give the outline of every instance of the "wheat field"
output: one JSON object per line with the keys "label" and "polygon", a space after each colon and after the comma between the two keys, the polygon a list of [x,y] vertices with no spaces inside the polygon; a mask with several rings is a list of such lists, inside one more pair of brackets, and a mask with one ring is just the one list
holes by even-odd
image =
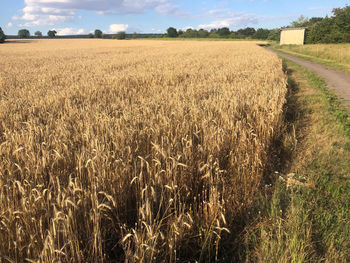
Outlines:
{"label": "wheat field", "polygon": [[238,217],[250,207],[259,193],[263,177],[271,163],[271,148],[283,130],[283,110],[286,94],[286,77],[282,69],[282,63],[277,57],[252,42],[158,41],[138,41],[90,40],[53,40],[11,41],[0,47],[0,168],[0,254],[5,262],[211,262],[220,260],[222,243],[234,235]]}

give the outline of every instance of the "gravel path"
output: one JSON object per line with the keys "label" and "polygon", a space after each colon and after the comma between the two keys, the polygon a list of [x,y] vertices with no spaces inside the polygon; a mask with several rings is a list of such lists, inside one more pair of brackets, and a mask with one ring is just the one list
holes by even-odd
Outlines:
{"label": "gravel path", "polygon": [[291,55],[282,53],[272,49],[268,48],[271,51],[275,53],[279,56],[285,58],[298,64],[306,68],[322,77],[326,82],[329,88],[333,90],[339,97],[343,98],[343,104],[349,106],[350,106],[350,75],[342,71],[332,69],[326,66],[322,65],[302,59]]}

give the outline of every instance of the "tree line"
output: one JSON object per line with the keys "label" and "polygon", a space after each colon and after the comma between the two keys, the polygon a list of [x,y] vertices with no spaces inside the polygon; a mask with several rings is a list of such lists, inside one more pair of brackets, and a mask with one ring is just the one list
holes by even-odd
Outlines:
{"label": "tree line", "polygon": [[316,17],[308,18],[301,16],[298,20],[291,23],[290,27],[306,27],[306,32],[305,41],[307,44],[322,43],[350,43],[350,6],[347,6],[343,8],[336,8],[331,11],[333,15],[329,17],[327,16],[323,18],[321,17]]}
{"label": "tree line", "polygon": [[3,43],[5,41],[6,37],[1,27],[0,28],[0,43]]}
{"label": "tree line", "polygon": [[[324,43],[350,43],[350,5],[343,8],[336,8],[332,10],[332,16],[307,18],[301,15],[297,21],[293,21],[289,26],[282,28],[299,27],[306,27],[306,32],[305,41],[307,44]],[[272,29],[268,29],[260,28],[256,30],[253,28],[249,27],[236,31],[232,31],[227,27],[212,29],[210,31],[203,29],[195,30],[197,29],[178,30],[172,26],[167,29],[167,37],[177,38],[175,37],[192,38],[223,38],[246,39],[254,39],[279,41],[280,37],[280,28]]]}
{"label": "tree line", "polygon": [[[244,39],[255,39],[279,41],[280,35],[280,28],[268,29],[260,28],[256,30],[255,28],[249,27],[235,31],[231,31],[228,27],[224,27],[210,30],[200,29],[199,30],[190,28],[186,30],[179,29],[179,30],[173,27],[169,27],[166,34],[127,34],[123,31],[116,34],[104,34],[101,30],[97,29],[92,33],[85,36],[89,38],[105,38],[122,39],[129,38],[152,37],[190,38],[221,38]],[[306,34],[305,41],[307,44],[318,43],[350,43],[350,5],[343,8],[336,8],[332,10],[332,16],[307,18],[302,15],[297,21],[293,21],[288,27],[306,27]],[[28,38],[31,36],[28,29],[22,29],[18,31],[18,38]],[[56,37],[57,32],[54,30],[49,30],[46,35],[50,38]],[[0,43],[4,42],[6,37],[0,26]],[[42,32],[37,31],[33,34],[37,37],[43,37]]]}
{"label": "tree line", "polygon": [[[87,36],[90,38],[108,38],[106,37],[110,35],[108,35],[103,33],[100,29],[96,29],[94,32],[94,33],[95,34],[91,33]],[[118,40],[126,39],[126,33],[125,31],[121,31],[117,33],[112,35],[112,39],[120,39]]]}
{"label": "tree line", "polygon": [[[18,32],[17,36],[20,38],[29,38],[31,35],[29,30],[27,29],[20,29]],[[54,30],[50,30],[47,32],[47,36],[50,38],[54,38],[56,36],[57,32]],[[43,35],[41,31],[37,31],[33,34],[37,37],[43,37]]]}
{"label": "tree line", "polygon": [[[97,29],[94,32],[87,35],[88,38],[106,38],[121,39],[125,39],[127,34],[123,31],[119,32],[115,34],[104,34],[101,30]],[[17,34],[18,39],[19,38],[30,38],[31,34],[29,30],[27,29],[20,29]],[[55,38],[57,34],[57,31],[53,30],[49,30],[47,33],[47,37],[51,38]],[[39,38],[43,37],[43,35],[41,31],[35,31],[34,36]],[[2,43],[5,39],[5,35],[0,27],[0,36],[1,36],[3,36],[3,39],[0,37],[0,43]]]}
{"label": "tree line", "polygon": [[184,38],[221,38],[244,39],[254,39],[269,40],[273,40],[278,41],[279,37],[280,29],[266,29],[260,28],[256,30],[255,28],[249,27],[235,31],[232,31],[227,27],[220,28],[208,30],[202,29],[197,30],[190,28],[186,30],[178,30],[173,27],[168,27],[166,37],[177,38],[175,37]]}

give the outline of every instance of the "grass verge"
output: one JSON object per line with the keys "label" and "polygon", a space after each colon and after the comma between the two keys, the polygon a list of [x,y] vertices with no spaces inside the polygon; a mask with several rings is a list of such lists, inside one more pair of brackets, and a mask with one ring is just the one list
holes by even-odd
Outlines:
{"label": "grass verge", "polygon": [[345,72],[350,73],[350,67],[347,65],[338,63],[334,61],[329,59],[325,59],[313,56],[306,54],[300,54],[302,53],[292,51],[287,49],[283,46],[277,45],[272,45],[271,47],[280,52],[283,53],[295,56],[309,61],[327,66],[336,70],[340,70]]}
{"label": "grass verge", "polygon": [[350,262],[350,120],[334,94],[326,88],[326,84],[316,75],[292,62],[286,61],[289,77],[289,93],[286,115],[289,133],[284,140],[285,148],[290,149],[292,158],[287,161],[284,169],[275,174],[275,186],[266,185],[267,191],[266,197],[262,198],[257,213],[257,219],[247,227],[243,235],[245,245],[242,249],[240,260],[248,262]]}

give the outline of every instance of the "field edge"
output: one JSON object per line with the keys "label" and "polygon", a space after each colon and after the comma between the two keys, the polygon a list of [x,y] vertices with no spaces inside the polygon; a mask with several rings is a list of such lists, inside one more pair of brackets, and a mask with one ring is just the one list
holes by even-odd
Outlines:
{"label": "field edge", "polygon": [[240,261],[252,262],[342,262],[349,261],[350,249],[349,237],[350,233],[350,210],[347,204],[350,202],[350,119],[345,108],[341,107],[339,101],[332,91],[328,90],[325,83],[320,77],[292,62],[285,61],[286,68],[289,76],[289,96],[287,106],[290,110],[286,117],[289,130],[285,138],[286,147],[291,149],[293,157],[286,165],[284,170],[276,173],[274,186],[266,185],[266,188],[272,188],[261,200],[256,215],[258,219],[247,227],[243,235],[244,248],[242,248]]}

